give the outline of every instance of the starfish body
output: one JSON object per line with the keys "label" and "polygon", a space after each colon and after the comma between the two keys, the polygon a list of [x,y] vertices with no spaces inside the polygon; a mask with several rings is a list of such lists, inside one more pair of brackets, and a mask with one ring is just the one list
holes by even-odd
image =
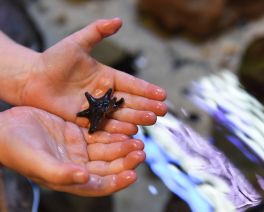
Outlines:
{"label": "starfish body", "polygon": [[119,108],[124,102],[124,98],[119,99],[118,102],[116,97],[112,98],[112,89],[110,88],[103,96],[99,98],[95,98],[87,92],[85,92],[85,95],[87,99],[89,104],[89,108],[80,112],[76,113],[78,117],[84,117],[88,119],[90,123],[89,133],[91,134],[92,133],[96,131],[98,126],[99,126],[103,119],[105,119],[107,115],[113,112]]}

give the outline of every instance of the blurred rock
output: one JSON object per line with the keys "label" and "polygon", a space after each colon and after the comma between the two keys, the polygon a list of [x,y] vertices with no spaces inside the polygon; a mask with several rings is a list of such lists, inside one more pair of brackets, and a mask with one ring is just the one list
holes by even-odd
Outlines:
{"label": "blurred rock", "polygon": [[41,192],[41,196],[39,210],[38,212],[88,212],[94,212],[92,211],[101,212],[113,212],[114,210],[114,205],[113,196],[97,197],[96,198],[90,197],[83,197],[60,192],[52,191],[53,190],[42,189]]}
{"label": "blurred rock", "polygon": [[[137,66],[139,65],[144,66],[144,64],[136,64],[137,60],[140,59],[140,52],[132,52],[128,51],[124,48],[123,48],[113,41],[104,40],[95,46],[96,47],[92,50],[91,54],[95,59],[104,64],[112,67],[116,69],[130,74],[135,76],[137,74],[139,66],[138,68]],[[139,61],[137,62],[141,62],[143,61]]]}
{"label": "blurred rock", "polygon": [[84,3],[92,0],[64,0],[67,2],[73,4],[77,4]]}
{"label": "blurred rock", "polygon": [[67,2],[72,3],[78,3],[87,2],[89,0],[66,0]]}
{"label": "blurred rock", "polygon": [[255,96],[264,103],[264,37],[260,37],[249,44],[242,58],[240,66],[238,72],[241,82],[244,85],[248,92],[249,92]]}
{"label": "blurred rock", "polygon": [[178,196],[171,194],[171,196],[167,203],[165,209],[164,207],[164,212],[173,212],[178,211],[187,212],[191,212],[191,210],[187,203],[180,199]]}
{"label": "blurred rock", "polygon": [[149,16],[163,28],[168,32],[173,33],[180,30],[192,35],[200,37],[212,34],[232,25],[236,23],[242,25],[249,19],[258,17],[264,13],[264,0],[194,0],[190,1],[180,0],[141,0],[138,4],[139,11]]}
{"label": "blurred rock", "polygon": [[60,13],[62,14],[58,14],[54,21],[57,26],[63,26],[67,23],[68,19],[68,15],[67,17],[66,13]]}
{"label": "blurred rock", "polygon": [[175,0],[143,0],[139,2],[139,8],[143,11],[150,15],[159,22],[159,24],[167,30],[173,32],[181,29],[185,29],[195,34],[201,34],[208,33],[210,29],[214,27],[215,22],[220,16],[222,12],[224,5],[223,0],[199,0],[195,1]]}

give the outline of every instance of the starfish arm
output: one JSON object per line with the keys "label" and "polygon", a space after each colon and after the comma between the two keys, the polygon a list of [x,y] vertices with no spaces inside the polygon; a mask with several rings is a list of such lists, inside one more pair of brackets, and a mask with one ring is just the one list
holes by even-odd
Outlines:
{"label": "starfish arm", "polygon": [[102,98],[105,98],[110,99],[113,91],[112,88],[109,88],[108,90]]}
{"label": "starfish arm", "polygon": [[81,111],[77,113],[77,116],[80,117],[85,117],[89,116],[89,110],[86,109],[86,110]]}
{"label": "starfish arm", "polygon": [[103,117],[99,115],[95,115],[90,118],[89,119],[90,122],[89,133],[90,134],[94,133],[97,129],[97,128],[101,121]]}
{"label": "starfish arm", "polygon": [[116,97],[111,98],[112,92],[113,92],[112,88],[109,88],[107,92],[100,98],[97,99],[93,97],[87,92],[85,92],[85,95],[87,99],[89,104],[89,108],[80,112],[77,113],[77,116],[82,117],[89,119],[90,125],[88,132],[91,133],[95,132],[102,121],[107,115],[113,112],[119,108],[124,102],[124,98],[119,99],[118,102]]}
{"label": "starfish arm", "polygon": [[87,92],[85,92],[85,95],[90,105],[96,102],[96,99],[91,95]]}
{"label": "starfish arm", "polygon": [[121,99],[117,101],[114,105],[114,108],[117,108],[121,106],[124,102],[125,101],[124,98],[121,98]]}

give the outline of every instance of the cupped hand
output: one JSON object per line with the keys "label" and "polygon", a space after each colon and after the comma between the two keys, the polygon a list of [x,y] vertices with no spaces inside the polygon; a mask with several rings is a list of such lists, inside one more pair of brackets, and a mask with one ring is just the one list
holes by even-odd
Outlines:
{"label": "cupped hand", "polygon": [[15,107],[0,114],[0,161],[3,165],[12,169],[40,184],[49,188],[74,194],[86,196],[98,196],[107,195],[124,188],[133,183],[136,179],[136,173],[132,170],[145,159],[145,155],[143,151],[143,144],[140,140],[130,139],[128,136],[120,134],[113,134],[103,131],[99,131],[91,135],[87,133],[87,129],[80,127],[73,123],[65,121],[54,115],[36,108],[26,107]]}
{"label": "cupped hand", "polygon": [[44,52],[39,54],[37,58],[34,62],[32,70],[28,75],[28,79],[23,89],[21,97],[21,105],[27,105],[41,108],[59,116],[66,120],[74,122],[83,127],[89,126],[88,120],[76,117],[76,113],[89,107],[84,94],[87,91],[95,97],[100,97],[110,88],[114,89],[114,94],[118,99],[122,97],[126,100],[122,108],[115,112],[102,124],[101,129],[114,133],[124,133],[130,135],[137,133],[136,125],[150,125],[155,123],[157,115],[164,115],[168,109],[163,102],[166,97],[166,93],[162,88],[102,64],[91,57],[90,53],[93,47],[104,38],[113,34],[121,27],[122,21],[118,18],[108,20],[99,20],[91,24],[77,32],[67,37]]}

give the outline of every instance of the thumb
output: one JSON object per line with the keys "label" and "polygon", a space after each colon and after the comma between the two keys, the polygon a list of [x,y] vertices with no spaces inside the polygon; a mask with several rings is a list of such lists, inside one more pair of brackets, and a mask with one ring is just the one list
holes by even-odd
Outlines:
{"label": "thumb", "polygon": [[73,40],[79,44],[84,49],[89,52],[96,44],[106,37],[107,37],[115,33],[121,28],[122,24],[122,22],[120,18],[115,18],[111,19],[101,19],[96,21],[84,28],[78,31],[71,35]]}
{"label": "thumb", "polygon": [[46,157],[46,159],[41,161],[37,159],[32,163],[29,165],[28,170],[29,168],[31,174],[30,175],[40,180],[50,184],[62,185],[77,184],[82,184],[87,182],[89,178],[88,172],[87,172],[86,168],[76,164],[63,162],[58,161],[48,157]]}

